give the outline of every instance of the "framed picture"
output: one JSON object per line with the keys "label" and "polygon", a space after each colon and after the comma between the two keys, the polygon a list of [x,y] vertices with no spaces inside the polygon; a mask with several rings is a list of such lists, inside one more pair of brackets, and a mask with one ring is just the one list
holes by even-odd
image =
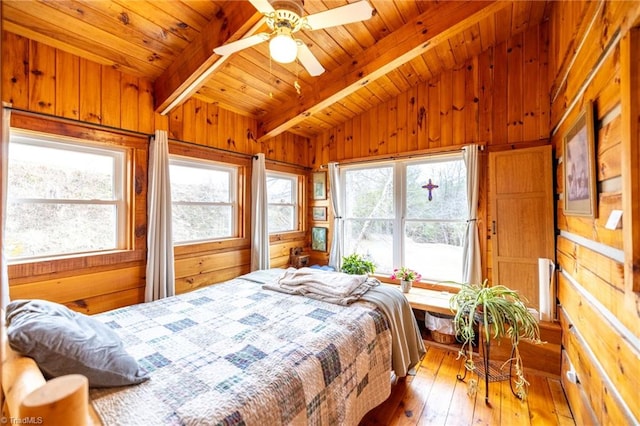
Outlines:
{"label": "framed picture", "polygon": [[323,200],[327,198],[326,179],[326,172],[323,171],[319,172],[314,172],[312,175],[312,180],[313,200]]}
{"label": "framed picture", "polygon": [[590,101],[585,107],[563,138],[564,186],[564,214],[597,218],[597,199],[595,153],[593,106]]}
{"label": "framed picture", "polygon": [[312,227],[311,232],[311,246],[312,250],[327,252],[327,234],[328,228],[324,227]]}
{"label": "framed picture", "polygon": [[312,210],[312,219],[315,221],[326,221],[327,219],[327,207],[313,207]]}

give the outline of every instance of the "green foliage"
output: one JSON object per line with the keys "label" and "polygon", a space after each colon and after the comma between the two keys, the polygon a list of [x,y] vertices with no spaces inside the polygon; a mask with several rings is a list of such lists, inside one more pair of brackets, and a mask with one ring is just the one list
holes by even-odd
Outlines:
{"label": "green foliage", "polygon": [[527,338],[535,340],[539,339],[539,329],[537,320],[529,311],[517,292],[503,285],[489,286],[486,279],[483,284],[462,284],[460,291],[451,298],[450,306],[456,313],[454,320],[457,333],[464,341],[473,340],[475,336],[474,325],[480,324],[484,327],[485,341],[489,341],[492,333],[494,338],[510,337],[513,343],[517,344],[521,338]]}
{"label": "green foliage", "polygon": [[348,256],[344,256],[342,260],[342,272],[349,274],[360,275],[368,273],[372,273],[375,271],[375,267],[374,263],[368,260],[364,259],[359,253],[354,253]]}
{"label": "green foliage", "polygon": [[[541,343],[539,336],[539,328],[537,320],[527,308],[517,292],[503,285],[489,286],[486,279],[482,284],[462,284],[459,292],[450,298],[450,306],[455,315],[453,320],[456,333],[463,343],[460,354],[466,358],[465,367],[470,370],[475,369],[472,345],[476,335],[476,330],[480,330],[484,333],[479,337],[488,343],[491,338],[498,339],[505,337],[510,338],[514,351],[514,359],[516,371],[516,388],[518,396],[523,400],[526,396],[526,387],[527,383],[522,373],[522,363],[517,346],[521,338],[530,339],[535,343]],[[468,347],[465,355],[464,347]]]}

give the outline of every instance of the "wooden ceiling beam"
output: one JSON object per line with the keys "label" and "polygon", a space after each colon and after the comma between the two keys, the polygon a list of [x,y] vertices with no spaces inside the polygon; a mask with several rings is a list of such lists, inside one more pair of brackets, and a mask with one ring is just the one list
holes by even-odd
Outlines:
{"label": "wooden ceiling beam", "polygon": [[227,42],[234,41],[252,34],[261,26],[264,16],[253,7],[250,2],[230,1],[221,7],[210,22],[203,27],[198,37],[189,44],[154,82],[155,98],[155,111],[165,113],[187,99],[205,83],[203,76],[210,73],[224,62],[228,57],[222,57],[214,54],[213,49]]}
{"label": "wooden ceiling beam", "polygon": [[466,29],[506,7],[511,7],[511,2],[497,1],[479,1],[471,0],[464,2],[445,2],[433,3],[432,7],[357,56],[351,61],[330,72],[326,72],[315,79],[312,87],[303,87],[303,95],[295,105],[288,104],[277,110],[270,112],[259,124],[260,141],[273,137],[297,125],[311,115],[315,114],[409,61],[423,54],[451,36]]}

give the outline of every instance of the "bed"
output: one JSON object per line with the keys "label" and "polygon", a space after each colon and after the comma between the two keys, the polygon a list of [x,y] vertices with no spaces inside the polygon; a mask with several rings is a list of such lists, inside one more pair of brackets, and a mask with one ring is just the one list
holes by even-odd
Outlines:
{"label": "bed", "polygon": [[[119,309],[93,316],[120,335],[126,349],[151,378],[138,385],[90,389],[91,405],[101,422],[107,425],[278,424],[356,425],[368,411],[383,402],[390,394],[394,365],[398,376],[404,376],[415,361],[400,363],[396,362],[397,328],[409,329],[408,335],[414,336],[415,321],[393,319],[393,314],[376,299],[388,297],[377,291],[369,291],[371,300],[360,300],[346,306],[265,289],[264,285],[276,279],[281,270],[257,272],[175,297]],[[391,289],[396,302],[404,299],[399,290]]]}

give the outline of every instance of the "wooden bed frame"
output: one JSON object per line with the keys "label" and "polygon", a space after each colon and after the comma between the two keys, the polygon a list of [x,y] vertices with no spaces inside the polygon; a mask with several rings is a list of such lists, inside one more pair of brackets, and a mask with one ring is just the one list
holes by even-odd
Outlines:
{"label": "wooden bed frame", "polygon": [[19,354],[11,349],[6,338],[6,329],[2,327],[1,341],[2,357],[2,394],[4,401],[2,408],[2,416],[9,420],[9,425],[26,418],[34,423],[45,425],[62,425],[75,426],[102,425],[101,420],[89,402],[88,381],[85,376],[75,374],[60,377],[47,381],[33,359]]}

